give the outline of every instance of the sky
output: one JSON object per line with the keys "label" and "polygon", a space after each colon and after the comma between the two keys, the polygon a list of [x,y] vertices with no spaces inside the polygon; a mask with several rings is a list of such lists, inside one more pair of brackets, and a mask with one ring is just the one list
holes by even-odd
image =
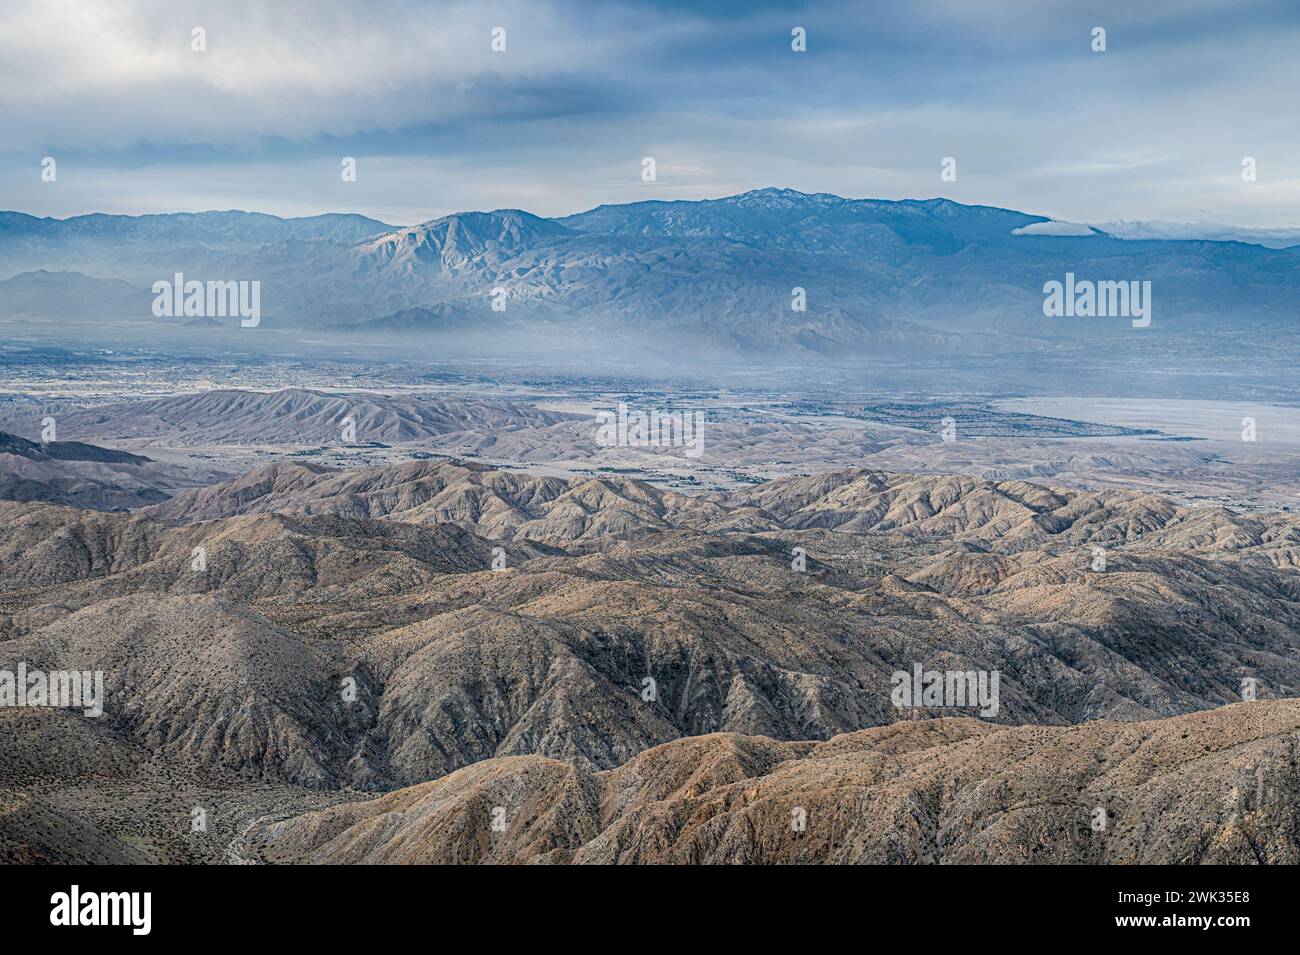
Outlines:
{"label": "sky", "polygon": [[[1290,0],[1153,0],[1081,3],[1050,0],[920,0],[815,4],[747,2],[426,2],[113,0],[7,0],[0,21],[0,208],[50,216],[244,209],[291,216],[350,211],[404,225],[467,209],[521,208],[552,217],[620,201],[718,197],[767,186],[876,198],[948,198],[1011,208],[1074,222],[1221,223],[1256,229],[1300,228],[1300,3]],[[655,182],[642,181],[643,157],[655,158]],[[357,160],[356,181],[341,178],[344,157]],[[956,180],[940,179],[944,157],[955,159]],[[806,51],[791,49],[793,28],[806,31]],[[1244,158],[1255,159],[1256,180],[1242,181]],[[495,28],[504,28],[505,51],[491,49]],[[1096,27],[1105,29],[1105,52],[1093,51]],[[41,178],[45,158],[55,159],[53,182]],[[194,30],[204,30],[205,50],[194,50]]]}

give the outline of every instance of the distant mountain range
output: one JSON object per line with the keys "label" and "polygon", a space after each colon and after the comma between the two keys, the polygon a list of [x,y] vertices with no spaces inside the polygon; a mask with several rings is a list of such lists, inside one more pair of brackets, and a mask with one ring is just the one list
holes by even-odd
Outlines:
{"label": "distant mountain range", "polygon": [[1272,352],[1296,348],[1292,340],[1300,297],[1300,247],[1276,249],[1230,241],[1118,238],[1094,229],[1062,229],[1046,217],[941,199],[889,201],[764,189],[722,199],[613,205],[554,220],[511,209],[460,213],[400,229],[362,216],[336,214],[294,220],[243,212],[46,219],[0,212],[0,256],[8,271],[0,285],[0,315],[60,316],[69,321],[115,318],[148,300],[151,283],[183,273],[188,280],[260,280],[264,325],[399,338],[413,331],[443,333],[510,327],[607,334],[652,342],[659,348],[754,353],[792,350],[837,355],[899,351],[980,353],[1031,350],[1071,341],[1133,341],[1125,319],[1048,319],[1043,314],[1043,285],[1072,273],[1083,281],[1151,281],[1153,305],[1149,335],[1197,338],[1211,332]]}

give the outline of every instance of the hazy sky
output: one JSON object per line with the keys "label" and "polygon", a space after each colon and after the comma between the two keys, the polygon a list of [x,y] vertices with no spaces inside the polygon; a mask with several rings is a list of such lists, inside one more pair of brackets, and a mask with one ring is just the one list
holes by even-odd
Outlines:
{"label": "hazy sky", "polygon": [[[1295,0],[1125,0],[1115,3],[973,0],[796,4],[600,2],[355,3],[338,0],[247,2],[7,0],[0,18],[0,207],[56,217],[94,211],[130,213],[238,208],[292,215],[349,210],[404,224],[463,209],[520,207],[545,215],[565,214],[608,202],[719,196],[770,185],[860,197],[951,197],[1079,221],[1135,220],[1216,221],[1252,227],[1300,226],[1300,3]],[[656,158],[658,182],[641,182],[643,156]],[[791,51],[791,28],[807,30],[807,53]],[[340,161],[357,158],[357,182],[341,181]],[[957,160],[957,181],[939,180],[945,156]],[[1107,52],[1093,53],[1091,30],[1105,27]],[[41,181],[41,160],[57,160],[57,181]],[[491,51],[491,31],[506,29],[506,52]],[[1242,182],[1241,163],[1256,159],[1258,181]],[[195,27],[206,29],[206,53],[191,50]]]}

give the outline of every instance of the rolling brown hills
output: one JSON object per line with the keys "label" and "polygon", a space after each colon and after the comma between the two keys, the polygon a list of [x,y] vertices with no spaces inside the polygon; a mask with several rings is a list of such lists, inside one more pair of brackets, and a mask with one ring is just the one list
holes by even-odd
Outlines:
{"label": "rolling brown hills", "polygon": [[163,501],[179,490],[228,478],[231,472],[210,468],[167,464],[145,456],[76,441],[35,442],[0,430],[0,500],[44,502],[106,510],[123,511]]}
{"label": "rolling brown hills", "polygon": [[[1214,731],[1248,749],[1247,724],[1271,761],[1294,736],[1292,703],[1300,682],[1300,521],[1293,517],[1185,508],[1141,494],[1076,492],[1021,483],[853,470],[782,480],[731,494],[683,495],[620,477],[569,480],[423,460],[393,467],[335,471],[312,464],[277,464],[128,515],[33,503],[0,502],[0,665],[103,670],[106,715],[93,721],[64,711],[26,711],[16,727],[24,769],[0,775],[18,830],[99,834],[87,857],[133,859],[132,845],[154,860],[253,859],[262,849],[274,860],[712,861],[989,860],[1155,858],[1147,843],[1097,845],[1048,833],[1045,850],[997,821],[993,794],[964,842],[917,835],[902,808],[930,806],[937,777],[902,765],[882,770],[876,742],[906,738],[941,763],[962,747],[996,790],[1035,759],[1049,767],[1057,750],[1096,754],[1105,769],[1126,732],[1162,737],[1178,720],[1215,718]],[[715,760],[741,749],[749,780],[776,776],[795,791],[825,792],[816,818],[840,818],[876,787],[890,785],[889,822],[870,832],[838,827],[819,850],[783,843],[723,808],[706,835],[646,828],[669,792],[618,824],[605,789],[613,779],[663,778]],[[972,708],[898,709],[891,700],[891,675],[914,667],[1000,673],[1000,706],[980,721]],[[533,826],[497,847],[458,800],[481,789],[516,792],[554,831]],[[361,835],[369,802],[319,818],[311,812],[378,792],[412,810],[419,838],[394,825],[391,846]],[[104,755],[75,787],[41,761],[73,748]],[[1235,763],[1188,757],[1167,772],[1235,780]],[[210,838],[198,844],[185,835],[187,799],[213,805]],[[33,839],[23,853],[54,859],[49,838]],[[1236,859],[1232,849],[1199,848],[1201,861]],[[845,773],[846,791],[829,784],[822,770]],[[1249,680],[1259,701],[1235,708]],[[822,759],[850,747],[852,766]],[[1235,714],[1284,714],[1245,724]]]}
{"label": "rolling brown hills", "polygon": [[255,826],[248,834],[251,851],[270,862],[445,864],[455,863],[704,864],[1016,863],[1295,864],[1300,861],[1300,703],[1289,700],[1241,704],[1167,720],[1132,723],[1098,721],[1075,727],[996,727],[969,718],[906,722],[834,737],[826,742],[780,742],[766,737],[714,734],[662,744],[609,771],[597,772],[537,756],[485,760],[445,778],[378,797]]}
{"label": "rolling brown hills", "polygon": [[[65,436],[92,436],[97,440],[178,447],[208,444],[249,445],[318,445],[340,442],[345,419],[351,419],[357,442],[406,442],[464,430],[506,430],[519,427],[540,427],[572,419],[574,415],[541,411],[523,403],[501,400],[440,400],[436,398],[362,393],[336,393],[300,388],[288,388],[266,393],[229,389],[104,405],[58,414],[58,427]],[[36,421],[11,422],[14,431],[22,435],[40,427]]]}

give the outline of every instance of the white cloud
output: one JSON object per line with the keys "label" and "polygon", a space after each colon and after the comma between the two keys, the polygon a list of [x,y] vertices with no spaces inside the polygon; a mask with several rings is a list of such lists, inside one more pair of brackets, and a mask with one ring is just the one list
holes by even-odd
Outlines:
{"label": "white cloud", "polygon": [[[1268,0],[1246,0],[1226,11],[1209,0],[1102,0],[1095,14],[1109,28],[1110,52],[1093,55],[1086,40],[1093,19],[1056,0],[1026,6],[1007,0],[821,4],[796,11],[810,34],[807,54],[789,51],[789,9],[768,6],[660,4],[638,0],[514,0],[366,3],[355,0],[231,0],[218,4],[186,0],[11,0],[0,23],[0,179],[5,205],[41,214],[245,207],[275,212],[356,211],[402,222],[464,207],[522,206],[548,215],[646,197],[638,160],[653,149],[659,164],[658,197],[693,198],[773,184],[858,197],[934,197],[1013,208],[1063,221],[1204,219],[1280,228],[1300,219],[1300,133],[1291,118],[1293,54],[1300,37],[1300,13]],[[340,155],[360,157],[362,178],[346,192],[336,186]],[[61,163],[57,188],[39,179],[39,160],[48,153]],[[507,27],[508,53],[490,52],[490,29]],[[1241,183],[1240,159],[1258,158],[1259,181]],[[208,53],[190,52],[190,30],[208,29]],[[940,161],[957,159],[957,181],[940,180]]]}
{"label": "white cloud", "polygon": [[1012,230],[1012,235],[1021,235],[1034,236],[1038,235],[1049,236],[1087,236],[1093,234],[1093,230],[1088,226],[1076,223],[1054,220],[1033,223]]}
{"label": "white cloud", "polygon": [[[110,3],[68,0],[30,0],[10,5],[0,23],[0,107],[5,117],[6,148],[125,149],[137,143],[248,145],[260,137],[310,137],[321,133],[340,135],[452,119],[482,105],[473,94],[477,84],[520,83],[599,64],[610,53],[603,39],[580,31],[573,9],[544,1],[360,4],[337,0],[201,3],[190,0],[141,0]],[[499,25],[507,29],[507,52],[491,52],[491,30]],[[206,29],[206,53],[191,50],[191,30]]]}

